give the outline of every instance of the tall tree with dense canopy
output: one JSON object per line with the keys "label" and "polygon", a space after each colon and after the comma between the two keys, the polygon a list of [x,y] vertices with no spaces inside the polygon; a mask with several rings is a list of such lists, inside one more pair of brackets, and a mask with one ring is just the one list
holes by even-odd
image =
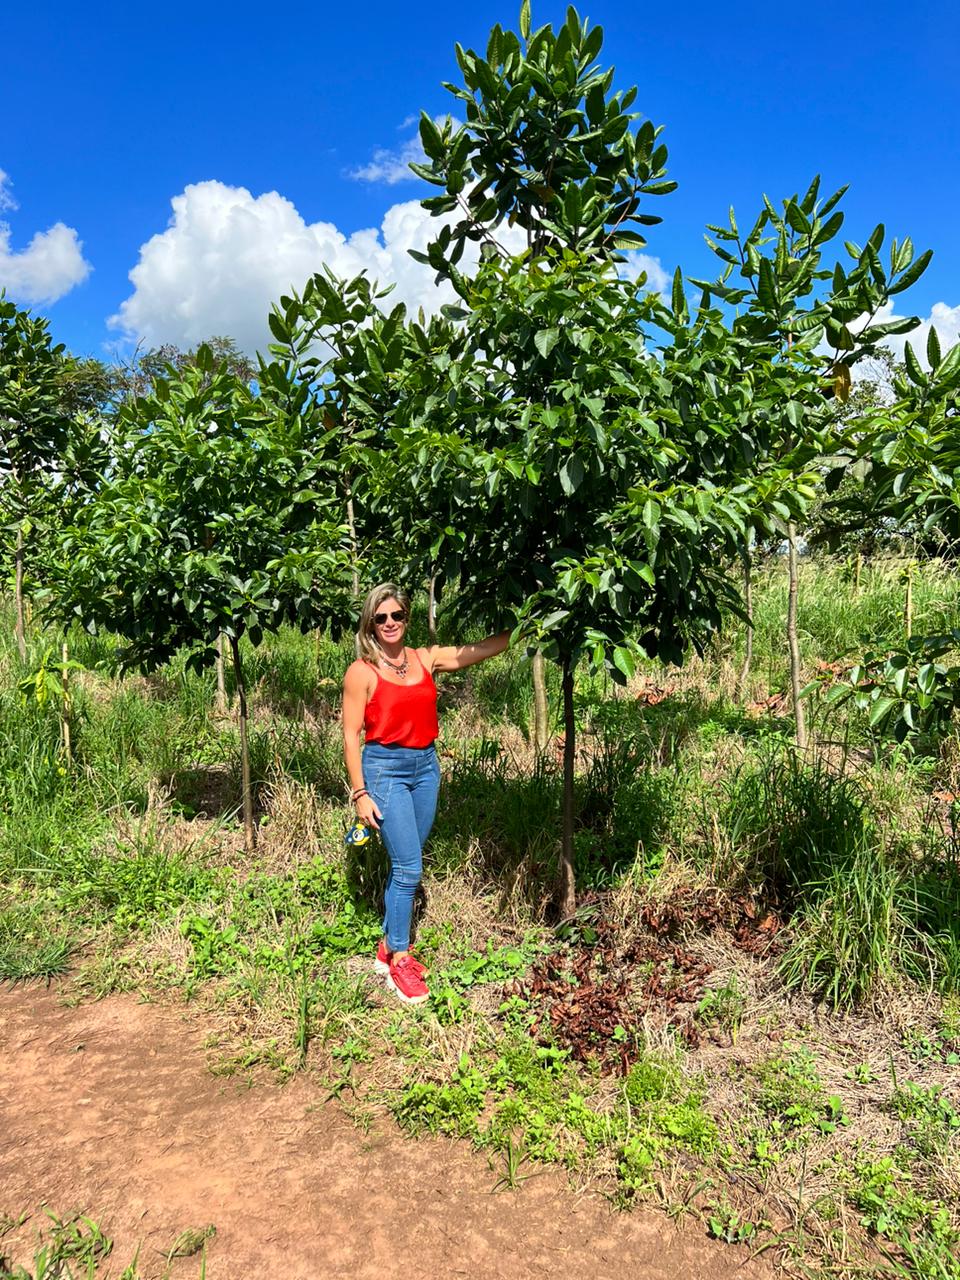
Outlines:
{"label": "tall tree with dense canopy", "polygon": [[[437,268],[438,276],[455,275],[467,241],[479,242],[482,253],[506,258],[504,227],[522,232],[529,252],[537,259],[548,247],[569,249],[590,261],[611,261],[620,250],[641,248],[646,242],[638,228],[661,222],[660,217],[641,207],[642,198],[666,194],[677,185],[665,177],[666,149],[659,141],[660,128],[630,112],[638,89],[612,93],[613,70],[601,70],[595,62],[603,43],[602,27],[590,28],[571,7],[557,33],[548,25],[532,32],[530,4],[521,6],[519,35],[495,25],[490,34],[485,57],[457,45],[455,52],[464,83],[445,86],[458,101],[454,111],[467,117],[458,128],[451,119],[439,126],[424,112],[419,130],[428,164],[410,166],[444,193],[424,200],[424,207],[445,220],[427,254],[411,251],[414,257]],[[536,745],[545,749],[548,730],[546,687],[540,650],[533,657]]]}
{"label": "tall tree with dense canopy", "polygon": [[[644,330],[656,305],[604,263],[550,250],[542,260],[486,261],[473,281],[462,284],[467,311],[457,360],[444,351],[419,362],[425,393],[416,396],[408,383],[408,422],[394,436],[400,462],[394,499],[402,528],[441,567],[447,579],[459,581],[458,614],[491,630],[512,621],[521,635],[561,665],[564,727],[564,818],[560,904],[566,914],[575,906],[573,783],[576,743],[573,690],[574,668],[583,656],[621,682],[635,670],[636,636],[649,655],[679,662],[690,644],[702,648],[733,596],[723,566],[744,534],[748,497],[713,478],[683,479],[692,444],[677,427],[670,385],[644,347]],[[445,394],[437,395],[438,364]]]}
{"label": "tall tree with dense canopy", "polygon": [[[559,33],[546,26],[532,34],[525,4],[519,35],[494,28],[485,57],[457,48],[464,87],[448,86],[466,108],[466,124],[438,126],[425,117],[420,130],[429,163],[416,170],[445,192],[424,202],[438,215],[460,211],[460,221],[443,223],[423,258],[453,284],[462,302],[446,311],[454,325],[447,345],[433,347],[422,325],[410,326],[418,359],[403,382],[392,438],[395,470],[380,469],[390,487],[398,535],[408,537],[416,553],[462,587],[456,601],[460,617],[491,628],[512,620],[521,635],[561,665],[564,723],[564,812],[560,906],[566,914],[575,904],[573,783],[576,743],[572,675],[583,656],[621,681],[632,673],[638,648],[669,661],[680,661],[689,645],[703,646],[733,595],[722,567],[744,536],[754,455],[722,446],[709,467],[696,461],[710,455],[677,410],[674,381],[650,350],[669,313],[639,282],[621,278],[620,252],[644,244],[637,227],[659,221],[640,202],[671,190],[657,129],[628,111],[637,91],[612,93],[612,73],[595,67],[603,32],[589,29],[571,8]],[[458,270],[464,246],[470,238],[481,243],[481,265],[472,280]],[[505,224],[523,228],[528,248],[512,257],[501,244]],[[727,433],[727,419],[704,425],[711,437]],[[690,317],[675,315],[674,329],[685,329]]]}

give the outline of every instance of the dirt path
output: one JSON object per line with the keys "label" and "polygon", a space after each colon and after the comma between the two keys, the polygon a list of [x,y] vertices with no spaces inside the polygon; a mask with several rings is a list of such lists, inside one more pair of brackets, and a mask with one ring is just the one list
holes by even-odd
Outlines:
{"label": "dirt path", "polygon": [[[512,1192],[490,1193],[496,1175],[461,1142],[405,1139],[389,1124],[364,1136],[309,1078],[251,1088],[209,1074],[199,1047],[203,1030],[191,1013],[119,997],[70,1009],[60,1004],[56,989],[0,987],[0,1214],[36,1213],[43,1202],[62,1215],[78,1209],[94,1218],[113,1239],[116,1276],[141,1242],[140,1267],[145,1278],[164,1274],[163,1254],[182,1230],[216,1224],[207,1259],[207,1280],[324,1280],[329,1277],[437,1280],[463,1275],[476,1280],[518,1280],[525,1277],[668,1280],[766,1279],[770,1266],[705,1238],[695,1226],[678,1231],[665,1216],[649,1212],[617,1215],[599,1197],[573,1194],[560,1174],[549,1171]],[[1,1241],[15,1262],[32,1262],[35,1228],[42,1215]],[[197,1257],[174,1261],[170,1276],[192,1280],[200,1274]]]}

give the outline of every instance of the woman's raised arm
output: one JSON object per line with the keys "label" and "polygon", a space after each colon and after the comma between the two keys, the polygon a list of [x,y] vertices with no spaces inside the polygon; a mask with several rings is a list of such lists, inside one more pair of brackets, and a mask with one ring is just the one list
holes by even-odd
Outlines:
{"label": "woman's raised arm", "polygon": [[505,651],[508,647],[511,632],[505,631],[475,643],[458,646],[427,646],[423,651],[427,657],[431,671],[456,671],[486,660]]}

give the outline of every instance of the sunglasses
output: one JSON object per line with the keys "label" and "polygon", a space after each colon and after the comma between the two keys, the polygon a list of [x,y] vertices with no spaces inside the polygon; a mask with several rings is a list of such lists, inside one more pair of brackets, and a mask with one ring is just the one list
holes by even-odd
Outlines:
{"label": "sunglasses", "polygon": [[397,611],[376,613],[373,619],[375,624],[379,626],[383,625],[387,622],[388,618],[397,623],[405,621],[406,615],[404,611],[401,610]]}

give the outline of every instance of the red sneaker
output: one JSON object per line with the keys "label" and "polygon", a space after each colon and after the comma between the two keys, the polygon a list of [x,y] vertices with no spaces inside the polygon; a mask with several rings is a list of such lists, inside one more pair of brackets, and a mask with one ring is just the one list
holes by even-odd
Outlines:
{"label": "red sneaker", "polygon": [[429,991],[423,978],[423,968],[408,953],[397,959],[391,959],[387,976],[387,985],[393,989],[403,1003],[419,1004],[425,1002],[429,996]]}
{"label": "red sneaker", "polygon": [[389,965],[392,954],[387,948],[385,938],[381,937],[378,944],[374,966],[375,972],[385,975],[389,972]]}
{"label": "red sneaker", "polygon": [[[381,937],[374,962],[374,971],[385,976],[389,973],[391,958],[393,954],[387,947],[385,938]],[[426,971],[425,967],[411,955],[410,959],[417,972],[422,976]]]}

